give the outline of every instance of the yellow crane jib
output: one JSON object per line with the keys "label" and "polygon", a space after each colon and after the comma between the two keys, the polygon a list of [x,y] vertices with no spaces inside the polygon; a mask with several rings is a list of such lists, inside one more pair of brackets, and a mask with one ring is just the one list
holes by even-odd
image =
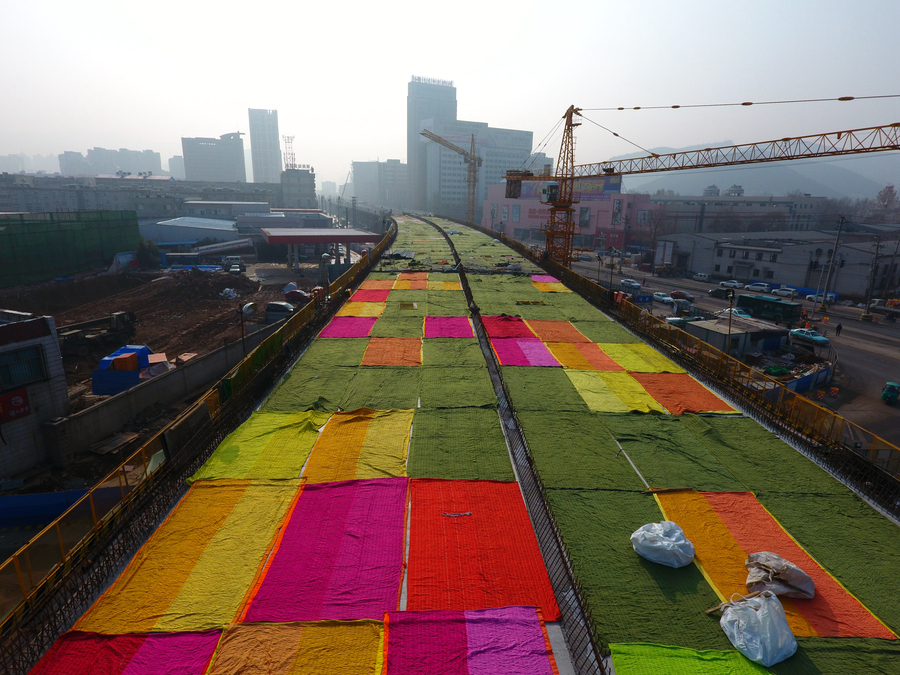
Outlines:
{"label": "yellow crane jib", "polygon": [[466,150],[426,129],[420,132],[421,135],[461,155],[467,166],[467,206],[466,219],[468,223],[474,223],[477,179],[478,168],[482,165],[483,159],[475,153],[475,135],[471,135],[471,150]]}

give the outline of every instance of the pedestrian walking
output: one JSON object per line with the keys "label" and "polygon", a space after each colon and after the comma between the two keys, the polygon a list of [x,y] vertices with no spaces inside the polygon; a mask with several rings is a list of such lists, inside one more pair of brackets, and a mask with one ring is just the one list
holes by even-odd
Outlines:
{"label": "pedestrian walking", "polygon": [[835,330],[836,336],[840,336],[842,329],[842,324],[840,323],[839,322],[835,328]]}

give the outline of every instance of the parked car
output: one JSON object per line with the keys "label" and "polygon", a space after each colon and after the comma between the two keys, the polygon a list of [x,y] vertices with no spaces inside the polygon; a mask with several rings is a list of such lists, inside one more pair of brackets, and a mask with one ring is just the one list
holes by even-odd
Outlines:
{"label": "parked car", "polygon": [[265,320],[266,324],[271,324],[288,317],[292,315],[296,309],[290,302],[274,301],[267,303],[265,311]]}
{"label": "parked car", "polygon": [[[806,300],[814,302],[821,302],[823,299],[823,294],[819,293],[820,294],[812,294],[806,295]],[[836,297],[834,293],[828,293],[825,297],[825,301],[830,303],[835,301]]]}
{"label": "parked car", "polygon": [[678,290],[674,290],[668,295],[674,299],[682,299],[687,300],[690,302],[694,302],[695,296],[687,292],[682,291]]}
{"label": "parked car", "polygon": [[788,287],[783,286],[770,292],[773,295],[784,297],[790,297],[793,295],[799,295],[799,291],[795,289]]}
{"label": "parked car", "polygon": [[739,289],[744,288],[744,284],[736,280],[729,280],[720,282],[719,286],[726,288],[732,288]]}
{"label": "parked car", "polygon": [[723,299],[727,299],[728,295],[728,289],[717,287],[708,291],[708,293],[711,297]]}
{"label": "parked car", "polygon": [[830,340],[816,331],[811,329],[794,329],[790,331],[791,341],[814,346],[824,346],[830,344]]}
{"label": "parked car", "polygon": [[236,264],[229,266],[228,271],[230,274],[239,275],[241,274],[241,269],[240,265]]}
{"label": "parked car", "polygon": [[664,304],[672,304],[673,298],[667,294],[663,292],[654,292],[653,297],[654,301],[660,302]]}
{"label": "parked car", "polygon": [[897,402],[900,397],[900,384],[893,382],[887,382],[882,392],[882,400],[891,405]]}
{"label": "parked car", "polygon": [[623,279],[620,283],[620,285],[630,289],[639,290],[642,288],[642,284],[634,279]]}
{"label": "parked car", "polygon": [[708,282],[709,280],[709,275],[705,273],[697,273],[692,276],[692,279],[698,281],[704,282]]}
{"label": "parked car", "polygon": [[719,312],[716,316],[722,316],[726,317],[730,314],[734,317],[743,318],[748,319],[753,317],[744,310],[737,308],[731,309],[726,309]]}
{"label": "parked car", "polygon": [[750,284],[745,287],[746,290],[760,292],[765,293],[769,293],[771,290],[769,283],[757,282],[754,283]]}
{"label": "parked car", "polygon": [[845,300],[840,303],[841,306],[848,307],[855,307],[856,305],[855,301],[849,300]]}

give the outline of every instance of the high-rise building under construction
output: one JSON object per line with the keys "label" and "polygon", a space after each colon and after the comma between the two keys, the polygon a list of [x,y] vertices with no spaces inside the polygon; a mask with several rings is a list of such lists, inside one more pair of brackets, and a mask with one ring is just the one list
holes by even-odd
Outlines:
{"label": "high-rise building under construction", "polygon": [[255,109],[249,109],[249,129],[251,149],[253,179],[253,183],[279,183],[282,169],[282,156],[281,152],[277,110]]}

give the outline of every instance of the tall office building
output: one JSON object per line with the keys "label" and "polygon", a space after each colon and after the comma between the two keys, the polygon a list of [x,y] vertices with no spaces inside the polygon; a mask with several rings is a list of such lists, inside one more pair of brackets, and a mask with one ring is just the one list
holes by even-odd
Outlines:
{"label": "tall office building", "polygon": [[277,183],[281,180],[282,164],[282,157],[278,124],[278,115],[276,110],[254,109],[249,109],[249,127],[251,150],[253,179],[254,183]]}
{"label": "tall office building", "polygon": [[188,181],[232,182],[246,182],[246,175],[242,134],[237,132],[222,135],[219,139],[209,138],[182,138],[182,142],[185,176]]}
{"label": "tall office building", "polygon": [[456,89],[451,81],[413,76],[408,85],[407,110],[407,159],[409,190],[413,208],[424,209],[426,204],[426,177],[425,168],[426,154],[425,139],[420,134],[425,120],[446,121],[455,121],[457,117]]}

